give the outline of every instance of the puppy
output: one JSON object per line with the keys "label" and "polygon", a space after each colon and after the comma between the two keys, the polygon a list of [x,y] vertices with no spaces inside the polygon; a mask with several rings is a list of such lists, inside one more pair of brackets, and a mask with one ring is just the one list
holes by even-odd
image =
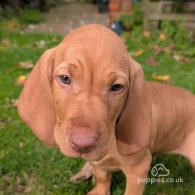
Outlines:
{"label": "puppy", "polygon": [[141,66],[130,57],[125,46],[120,38],[107,28],[99,25],[92,24],[81,27],[73,31],[65,37],[63,41],[55,48],[47,50],[41,57],[29,76],[19,99],[18,110],[21,117],[29,126],[40,140],[49,145],[53,146],[57,145],[63,154],[70,157],[80,157],[88,161],[84,170],[92,171],[96,179],[96,187],[90,191],[87,195],[106,195],[110,193],[110,184],[111,172],[117,170],[122,170],[126,177],[126,184],[125,195],[138,195],[143,193],[144,189],[144,182],[138,183],[138,178],[146,178],[151,165],[152,153],[166,152],[177,153],[181,154],[187,157],[195,169],[195,96],[189,92],[183,89],[162,84],[149,82],[145,81]]}

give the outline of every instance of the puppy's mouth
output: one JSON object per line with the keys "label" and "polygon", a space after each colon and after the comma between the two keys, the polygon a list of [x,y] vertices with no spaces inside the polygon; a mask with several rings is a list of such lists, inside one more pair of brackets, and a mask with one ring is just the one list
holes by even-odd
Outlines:
{"label": "puppy's mouth", "polygon": [[96,146],[92,146],[87,148],[80,149],[74,147],[76,146],[71,146],[72,149],[74,154],[77,156],[75,157],[80,157],[84,159],[84,160],[91,161],[98,161],[103,158],[103,155],[104,157],[106,153],[105,151],[101,151],[100,153],[99,148],[96,144]]}
{"label": "puppy's mouth", "polygon": [[107,153],[96,154],[96,151],[92,152],[94,151],[92,151],[88,153],[81,153],[80,156],[82,158],[85,160],[90,161],[98,161],[102,159],[105,155]]}
{"label": "puppy's mouth", "polygon": [[61,150],[64,155],[67,156],[75,158],[81,158],[87,161],[98,161],[102,159],[107,153],[107,149],[106,151],[105,148],[99,147],[97,144],[97,146],[85,149],[75,150],[73,146],[70,146],[69,151],[70,152],[64,151],[64,152]]}
{"label": "puppy's mouth", "polygon": [[84,155],[89,153],[96,148],[96,145],[91,146],[89,147],[83,148],[79,148],[76,146],[72,144],[71,145],[72,149],[80,154],[80,156]]}
{"label": "puppy's mouth", "polygon": [[[107,153],[107,151],[103,146],[103,148],[97,145],[95,146],[84,149],[79,149],[78,151],[78,148],[73,148],[75,147],[70,145],[72,144],[69,144],[69,147],[68,147],[63,144],[58,146],[63,155],[74,158],[83,158],[84,160],[91,161],[98,161],[102,159]],[[106,144],[102,144],[100,145],[104,145]]]}

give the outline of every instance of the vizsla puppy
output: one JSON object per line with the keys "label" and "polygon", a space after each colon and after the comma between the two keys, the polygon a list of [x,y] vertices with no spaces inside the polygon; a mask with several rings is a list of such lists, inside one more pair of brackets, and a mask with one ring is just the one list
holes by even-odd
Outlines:
{"label": "vizsla puppy", "polygon": [[126,177],[126,186],[125,195],[138,195],[143,193],[144,189],[144,183],[138,183],[137,178],[146,178],[150,167],[152,157],[151,153],[166,152],[178,153],[187,157],[195,169],[195,96],[189,92],[183,89],[162,84],[146,82],[140,65],[129,56],[125,46],[119,37],[105,27],[98,25],[87,25],[73,31],[55,48],[47,50],[42,56],[30,74],[19,99],[18,110],[22,118],[29,126],[40,140],[49,145],[53,146],[57,145],[64,155],[72,157],[82,157],[88,161],[84,169],[89,174],[91,167],[96,180],[96,187],[87,195],[106,195],[110,193],[110,185],[111,171],[121,169]]}

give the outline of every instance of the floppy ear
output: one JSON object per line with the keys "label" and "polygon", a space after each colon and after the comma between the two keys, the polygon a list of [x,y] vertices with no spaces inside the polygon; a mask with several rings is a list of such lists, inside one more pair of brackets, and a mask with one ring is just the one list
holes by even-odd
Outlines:
{"label": "floppy ear", "polygon": [[55,48],[46,51],[41,57],[28,77],[22,92],[20,95],[18,105],[18,111],[21,117],[28,125],[33,131],[38,138],[45,143],[49,145],[56,145],[53,133],[53,130],[56,124],[56,117],[55,113],[53,100],[51,88],[51,83],[52,69],[54,60],[55,52]]}
{"label": "floppy ear", "polygon": [[130,83],[125,105],[121,115],[117,123],[116,129],[116,133],[118,149],[120,154],[125,156],[133,154],[143,149],[144,148],[149,146],[152,124],[151,104],[146,82],[145,82],[143,72],[140,65],[131,58],[129,58]]}

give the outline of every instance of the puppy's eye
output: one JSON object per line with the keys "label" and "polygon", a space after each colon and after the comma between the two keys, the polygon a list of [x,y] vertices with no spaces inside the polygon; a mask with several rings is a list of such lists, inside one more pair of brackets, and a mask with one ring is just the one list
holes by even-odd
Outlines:
{"label": "puppy's eye", "polygon": [[119,84],[114,84],[112,85],[110,90],[114,92],[119,91],[123,88],[123,85]]}
{"label": "puppy's eye", "polygon": [[69,76],[65,75],[60,75],[59,78],[60,82],[62,82],[62,83],[67,85],[70,84],[71,84],[71,80]]}

